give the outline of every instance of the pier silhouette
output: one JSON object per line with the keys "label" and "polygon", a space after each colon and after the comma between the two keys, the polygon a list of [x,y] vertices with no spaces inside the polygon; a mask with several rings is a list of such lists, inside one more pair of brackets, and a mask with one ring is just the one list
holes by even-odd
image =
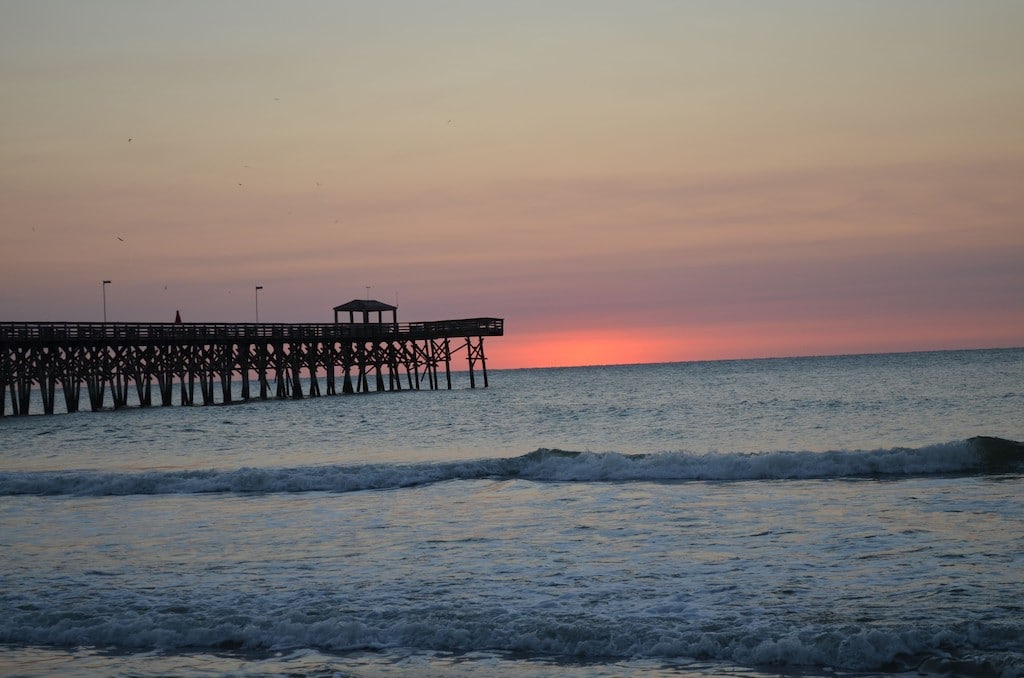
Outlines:
{"label": "pier silhouette", "polygon": [[[130,323],[0,322],[0,416],[29,414],[33,388],[39,388],[44,413],[53,414],[58,390],[62,392],[67,412],[78,412],[83,384],[92,410],[102,410],[109,390],[114,410],[127,407],[132,389],[141,407],[174,405],[176,386],[180,405],[228,403],[256,399],[297,399],[327,395],[428,388],[439,389],[442,370],[447,388],[452,389],[452,359],[465,350],[470,388],[476,388],[478,366],[484,387],[488,387],[484,337],[504,335],[503,319],[490,317],[418,322],[397,322],[397,307],[374,300],[354,300],[334,308],[335,322],[318,324],[243,323]],[[349,322],[339,322],[347,312]],[[303,379],[309,380],[304,393]]]}

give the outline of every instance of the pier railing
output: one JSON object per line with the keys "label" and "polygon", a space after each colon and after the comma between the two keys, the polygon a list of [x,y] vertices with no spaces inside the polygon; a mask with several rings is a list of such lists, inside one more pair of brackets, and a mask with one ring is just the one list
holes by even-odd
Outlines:
{"label": "pier railing", "polygon": [[392,323],[331,323],[315,324],[241,323],[136,323],[0,322],[0,343],[15,344],[26,342],[89,342],[102,341],[140,343],[171,341],[185,341],[192,342],[234,340],[242,341],[273,340],[308,340],[312,339],[333,340],[410,340],[465,336],[503,336],[503,318],[471,318],[436,321]]}

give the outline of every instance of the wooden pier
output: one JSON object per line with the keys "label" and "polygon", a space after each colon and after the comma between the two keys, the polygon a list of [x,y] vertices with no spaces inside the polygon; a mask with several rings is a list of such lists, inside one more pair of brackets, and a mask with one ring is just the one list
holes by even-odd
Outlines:
{"label": "wooden pier", "polygon": [[[139,406],[174,405],[176,389],[180,405],[227,403],[256,399],[316,397],[322,395],[408,389],[440,389],[442,370],[447,388],[452,389],[452,358],[465,349],[470,388],[476,388],[478,366],[484,387],[488,386],[483,337],[504,335],[502,318],[478,318],[408,323],[384,322],[380,309],[395,309],[385,303],[353,302],[335,308],[336,320],[339,312],[362,313],[364,322],[308,324],[106,323],[0,323],[0,415],[28,415],[34,387],[38,388],[44,413],[52,415],[59,390],[68,412],[77,412],[83,384],[93,411],[104,409],[108,390],[115,409],[127,407],[133,390]],[[370,322],[370,312],[377,312],[377,322]]]}

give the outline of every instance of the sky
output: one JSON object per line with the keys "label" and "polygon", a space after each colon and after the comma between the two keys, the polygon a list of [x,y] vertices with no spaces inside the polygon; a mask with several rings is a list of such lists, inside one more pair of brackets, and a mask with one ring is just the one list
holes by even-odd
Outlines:
{"label": "sky", "polygon": [[178,310],[186,322],[253,322],[258,308],[260,322],[331,322],[335,305],[367,296],[397,305],[399,321],[504,317],[507,335],[485,342],[490,369],[1015,346],[1024,342],[1024,2],[990,0],[771,0],[492,1],[0,0],[0,321],[101,321],[104,298],[110,322],[170,322]]}

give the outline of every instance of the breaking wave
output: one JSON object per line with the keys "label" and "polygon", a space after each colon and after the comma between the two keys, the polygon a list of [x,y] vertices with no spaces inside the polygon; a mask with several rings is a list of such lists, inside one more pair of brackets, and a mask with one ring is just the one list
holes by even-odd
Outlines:
{"label": "breaking wave", "polygon": [[699,624],[679,615],[635,615],[614,619],[591,614],[577,614],[560,617],[534,611],[525,613],[503,608],[448,610],[435,608],[389,609],[353,617],[328,605],[298,610],[280,609],[269,615],[265,610],[240,609],[211,629],[205,619],[220,612],[206,607],[194,610],[172,605],[169,610],[151,610],[143,603],[135,615],[112,618],[91,610],[70,615],[15,612],[16,624],[0,623],[0,642],[21,642],[68,647],[89,646],[137,650],[287,651],[298,647],[315,647],[327,652],[378,651],[404,647],[432,651],[514,653],[519,657],[557,657],[563,659],[651,658],[667,660],[690,657],[755,666],[787,667],[831,667],[846,670],[940,675],[1015,676],[1022,668],[1020,655],[1011,648],[1022,626],[936,624],[926,629],[876,629],[853,625],[826,624],[792,627],[760,621]]}
{"label": "breaking wave", "polygon": [[1024,443],[999,438],[977,437],[966,440],[913,448],[817,452],[781,451],[758,453],[708,453],[668,452],[645,454],[600,453],[542,449],[517,457],[434,463],[335,465],[282,468],[249,468],[122,473],[82,470],[0,473],[0,495],[52,495],[105,496],[212,493],[287,493],[316,491],[341,492],[396,489],[446,481],[486,479],[521,479],[542,482],[592,482],[651,481],[655,482],[826,479],[1018,472],[1024,469]]}

